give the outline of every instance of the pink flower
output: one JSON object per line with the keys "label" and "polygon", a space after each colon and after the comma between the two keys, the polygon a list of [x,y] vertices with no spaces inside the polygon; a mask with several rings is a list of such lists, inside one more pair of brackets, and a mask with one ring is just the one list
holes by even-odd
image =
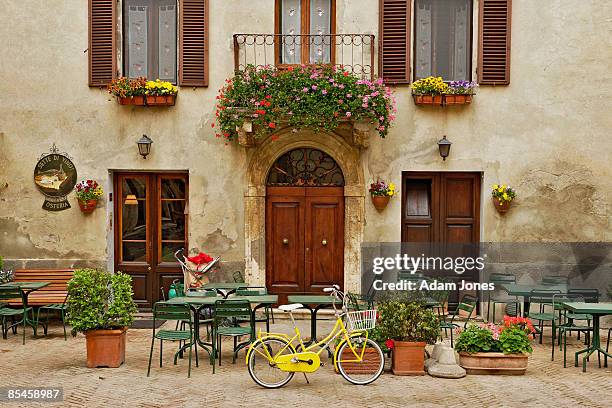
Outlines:
{"label": "pink flower", "polygon": [[346,117],[349,117],[349,119],[352,115],[353,114],[349,111],[346,112]]}
{"label": "pink flower", "polygon": [[378,129],[379,131],[383,131],[385,130],[385,126],[383,125],[379,126]]}
{"label": "pink flower", "polygon": [[305,93],[309,91],[310,90],[306,87],[304,87],[302,91]]}
{"label": "pink flower", "polygon": [[327,95],[327,90],[323,89],[322,92],[323,95]]}
{"label": "pink flower", "polygon": [[363,102],[362,107],[367,108],[368,108],[369,104],[368,106],[368,103],[364,103]]}
{"label": "pink flower", "polygon": [[344,84],[341,84],[337,86],[341,89],[344,89],[345,88]]}
{"label": "pink flower", "polygon": [[352,94],[351,93],[347,93],[349,94],[346,94],[347,99],[348,98],[352,98]]}
{"label": "pink flower", "polygon": [[317,85],[313,85],[310,87],[314,90],[317,90]]}

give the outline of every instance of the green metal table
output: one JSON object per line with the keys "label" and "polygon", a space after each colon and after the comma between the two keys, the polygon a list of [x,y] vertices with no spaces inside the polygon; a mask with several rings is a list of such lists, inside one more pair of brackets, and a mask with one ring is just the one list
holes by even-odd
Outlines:
{"label": "green metal table", "polygon": [[299,303],[309,310],[311,315],[311,321],[310,340],[305,344],[306,346],[314,343],[317,335],[317,314],[320,309],[327,307],[331,307],[334,305],[342,305],[343,302],[332,296],[326,295],[289,295],[287,299],[289,303]]}
{"label": "green metal table", "polygon": [[[24,307],[28,308],[27,303],[28,296],[32,292],[38,290],[51,284],[51,282],[40,282],[15,281],[1,284],[0,285],[1,288],[18,288],[23,291],[25,299],[25,303]],[[19,322],[14,324],[18,325],[23,322],[24,318],[26,324],[33,328],[35,337],[37,332],[37,327],[36,322],[33,318],[33,316],[31,320],[28,316],[26,312],[23,319]]]}
{"label": "green metal table", "polygon": [[566,293],[568,289],[568,285],[552,285],[552,286],[537,284],[530,285],[518,284],[502,284],[501,287],[511,296],[519,296],[523,297],[523,316],[527,317],[529,311],[530,303],[530,296],[532,291],[536,291],[557,290],[561,293]]}
{"label": "green metal table", "polygon": [[[195,314],[194,320],[195,330],[195,336],[199,346],[208,352],[211,358],[212,363],[212,343],[208,343],[202,340],[200,336],[200,323],[199,318],[201,309],[205,307],[210,307],[215,305],[216,301],[228,299],[224,296],[192,296],[176,297],[165,302],[173,304],[187,304],[194,310]],[[256,306],[252,310],[253,316],[259,308],[272,305],[278,302],[278,295],[249,295],[247,296],[234,296],[229,299],[242,300],[247,300]],[[175,362],[177,356],[185,349],[190,346],[185,344],[175,355]],[[269,322],[266,322],[266,330],[269,331]]]}
{"label": "green metal table", "polygon": [[593,316],[593,336],[590,347],[588,347],[575,353],[575,366],[578,367],[578,357],[580,354],[587,353],[583,358],[583,372],[586,372],[587,358],[596,351],[598,352],[598,358],[600,354],[605,354],[604,367],[607,367],[607,358],[612,356],[601,347],[600,332],[600,316],[612,315],[612,302],[602,303],[568,302],[564,302],[563,307],[571,312],[579,314],[587,314]]}

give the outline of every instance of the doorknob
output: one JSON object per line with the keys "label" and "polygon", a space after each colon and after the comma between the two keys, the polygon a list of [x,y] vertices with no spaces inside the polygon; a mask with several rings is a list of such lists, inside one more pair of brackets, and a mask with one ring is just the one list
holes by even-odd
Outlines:
{"label": "doorknob", "polygon": [[289,241],[287,238],[284,238],[282,241],[282,242],[284,245],[288,245]]}
{"label": "doorknob", "polygon": [[325,240],[321,240],[323,241],[321,242],[323,246],[326,246],[328,244],[327,240],[323,239]]}
{"label": "doorknob", "polygon": [[148,271],[151,271],[151,267],[149,265],[147,268]]}

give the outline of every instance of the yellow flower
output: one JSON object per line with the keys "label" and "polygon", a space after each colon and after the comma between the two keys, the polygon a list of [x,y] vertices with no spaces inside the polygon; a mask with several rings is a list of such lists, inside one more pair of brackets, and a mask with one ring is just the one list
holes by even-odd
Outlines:
{"label": "yellow flower", "polygon": [[495,184],[491,187],[495,190],[497,190],[499,188],[498,184]]}
{"label": "yellow flower", "polygon": [[395,190],[395,186],[394,183],[390,183],[389,185],[389,189],[391,190]]}
{"label": "yellow flower", "polygon": [[508,197],[507,193],[503,193],[502,198],[503,196],[504,200],[509,201],[509,195]]}
{"label": "yellow flower", "polygon": [[504,184],[503,183],[501,187],[504,191],[505,190],[507,186]]}
{"label": "yellow flower", "polygon": [[393,190],[389,190],[387,194],[389,195],[387,196],[392,196],[394,195],[394,191]]}

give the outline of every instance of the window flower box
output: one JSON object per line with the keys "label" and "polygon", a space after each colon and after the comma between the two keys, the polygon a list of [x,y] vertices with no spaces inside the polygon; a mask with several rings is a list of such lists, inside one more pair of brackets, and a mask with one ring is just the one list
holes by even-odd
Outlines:
{"label": "window flower box", "polygon": [[146,95],[146,106],[175,106],[176,95]]}
{"label": "window flower box", "polygon": [[130,105],[141,106],[145,106],[145,99],[144,95],[138,95],[136,96],[129,96],[123,97],[117,96],[117,100],[120,105]]}
{"label": "window flower box", "polygon": [[411,86],[413,93],[413,98],[416,105],[438,105],[442,106],[451,105],[463,105],[471,103],[473,98],[475,88],[478,86],[475,82],[465,81],[451,81],[447,83],[440,77],[428,77],[414,82]]}
{"label": "window flower box", "polygon": [[443,101],[443,95],[435,95],[417,94],[413,94],[413,96],[415,104],[420,105],[442,105]]}
{"label": "window flower box", "polygon": [[443,102],[444,105],[459,105],[470,104],[472,101],[473,94],[447,94],[449,95],[444,95]]}
{"label": "window flower box", "polygon": [[148,106],[174,106],[178,90],[177,87],[168,82],[162,81],[158,79],[155,81],[148,81],[143,77],[135,79],[129,79],[124,77],[120,77],[112,81],[108,87],[108,92],[117,97],[117,102],[121,105]]}

